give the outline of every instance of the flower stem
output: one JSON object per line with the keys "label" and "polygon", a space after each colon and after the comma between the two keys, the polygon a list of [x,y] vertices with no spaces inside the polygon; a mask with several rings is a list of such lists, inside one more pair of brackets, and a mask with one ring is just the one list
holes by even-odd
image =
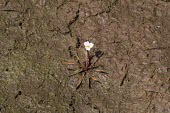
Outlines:
{"label": "flower stem", "polygon": [[86,68],[88,68],[89,64],[89,60],[88,51],[86,50],[85,54],[86,64]]}

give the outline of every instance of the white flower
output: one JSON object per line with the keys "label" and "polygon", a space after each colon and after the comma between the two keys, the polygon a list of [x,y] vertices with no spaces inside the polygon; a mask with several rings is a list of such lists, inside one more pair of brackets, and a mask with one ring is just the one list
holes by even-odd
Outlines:
{"label": "white flower", "polygon": [[89,51],[90,51],[90,49],[95,45],[93,43],[89,43],[89,41],[85,41],[87,42],[84,42],[85,49]]}

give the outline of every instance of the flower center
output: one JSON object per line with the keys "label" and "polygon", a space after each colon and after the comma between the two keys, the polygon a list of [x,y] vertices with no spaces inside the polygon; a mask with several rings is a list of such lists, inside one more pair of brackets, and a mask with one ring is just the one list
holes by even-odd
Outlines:
{"label": "flower center", "polygon": [[90,48],[90,45],[87,45],[86,48]]}

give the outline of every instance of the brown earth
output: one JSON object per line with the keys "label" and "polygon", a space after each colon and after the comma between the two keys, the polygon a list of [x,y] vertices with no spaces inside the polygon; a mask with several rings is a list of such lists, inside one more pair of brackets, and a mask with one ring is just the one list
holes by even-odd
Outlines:
{"label": "brown earth", "polygon": [[[170,4],[169,0],[0,0],[0,89],[0,113],[170,113],[170,24]],[[67,69],[75,67],[63,64],[63,62],[72,60],[69,55],[68,48],[71,46],[75,46],[78,38],[82,41],[88,40],[94,43],[95,45],[90,52],[91,55],[99,50],[105,53],[96,65],[100,65],[99,68],[109,73],[108,74],[92,72],[91,74],[95,76],[100,82],[92,81],[91,88],[88,87],[88,84],[85,79],[80,87],[76,91],[75,86],[78,76],[77,74],[69,79],[68,75],[73,73]]]}

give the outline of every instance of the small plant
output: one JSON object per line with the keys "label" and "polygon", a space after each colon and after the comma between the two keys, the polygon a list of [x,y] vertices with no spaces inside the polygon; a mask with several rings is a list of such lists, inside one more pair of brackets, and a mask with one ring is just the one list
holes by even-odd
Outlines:
{"label": "small plant", "polygon": [[[92,71],[104,73],[107,73],[102,70],[100,70],[96,69],[100,66],[95,66],[95,65],[99,59],[104,53],[100,51],[95,52],[95,55],[93,57],[89,58],[89,53],[92,48],[93,48],[94,44],[89,42],[90,41],[86,41],[82,47],[83,47],[85,56],[85,60],[82,62],[81,62],[77,52],[75,49],[77,48],[69,47],[69,50],[70,56],[74,58],[75,62],[64,62],[64,64],[74,65],[74,64],[78,65],[78,69],[75,70],[73,74],[72,74],[69,76],[78,75],[76,74],[80,75],[80,76],[77,82],[76,89],[77,89],[81,86],[82,82],[83,81],[85,77],[87,77],[89,81],[89,87],[91,87],[90,83],[91,84],[90,80],[91,81],[92,80],[97,81],[99,82],[96,77],[93,76],[88,73]],[[78,39],[78,43],[80,43],[79,41]],[[72,48],[73,50],[70,49]],[[81,47],[80,49],[82,49]],[[74,50],[76,51],[73,51]]]}

